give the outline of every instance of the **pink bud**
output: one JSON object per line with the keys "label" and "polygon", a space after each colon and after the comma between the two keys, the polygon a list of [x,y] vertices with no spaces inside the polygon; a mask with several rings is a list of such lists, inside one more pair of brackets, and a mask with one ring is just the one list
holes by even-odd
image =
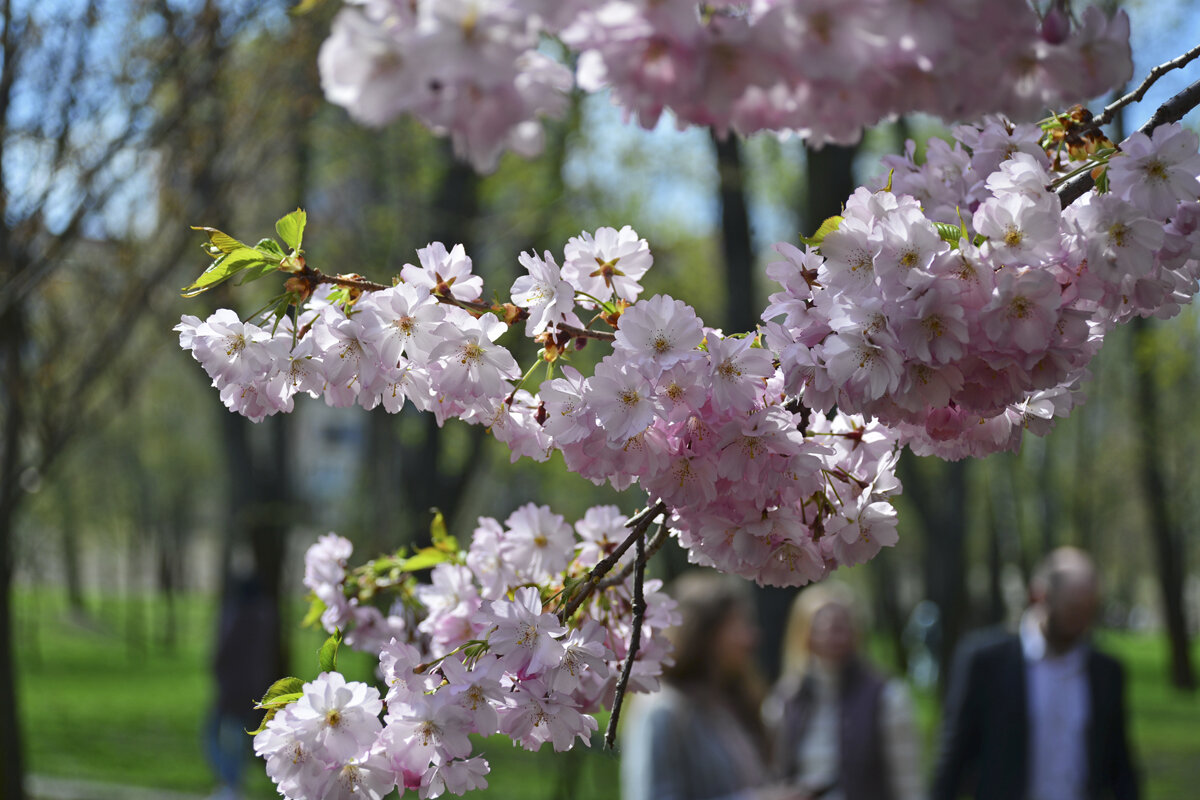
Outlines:
{"label": "pink bud", "polygon": [[1062,44],[1068,37],[1070,33],[1070,19],[1061,2],[1056,2],[1043,19],[1041,35],[1045,42],[1055,45]]}
{"label": "pink bud", "polygon": [[963,431],[966,415],[956,407],[951,406],[933,410],[928,415],[925,425],[926,432],[934,441],[947,441],[959,437]]}

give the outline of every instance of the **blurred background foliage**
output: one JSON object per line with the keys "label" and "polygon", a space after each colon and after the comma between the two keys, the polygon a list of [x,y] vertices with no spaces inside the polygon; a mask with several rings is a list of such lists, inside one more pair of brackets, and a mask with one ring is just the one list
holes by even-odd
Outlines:
{"label": "blurred background foliage", "polygon": [[[234,582],[253,575],[272,603],[263,669],[312,676],[318,633],[300,631],[302,552],[320,534],[335,528],[367,554],[424,540],[433,507],[444,509],[452,533],[466,538],[480,514],[503,518],[524,501],[547,503],[572,521],[593,503],[614,502],[632,513],[642,498],[596,487],[551,463],[510,465],[507,451],[475,428],[418,415],[329,409],[311,400],[256,427],[227,413],[170,330],[181,314],[206,315],[219,304],[250,312],[270,290],[267,283],[186,302],[177,293],[206,264],[188,224],[217,226],[243,238],[266,235],[276,217],[299,205],[309,210],[308,260],[322,269],[386,280],[430,240],[465,244],[489,290],[504,294],[518,272],[517,252],[560,249],[579,230],[633,223],[655,252],[645,296],[666,292],[686,300],[712,325],[747,329],[771,290],[763,272],[773,242],[813,230],[858,183],[878,174],[878,154],[947,130],[926,119],[902,119],[870,131],[861,146],[810,152],[788,139],[715,142],[704,130],[676,131],[667,119],[652,133],[624,127],[606,97],[575,98],[565,121],[547,124],[546,153],[533,163],[506,156],[495,173],[481,178],[451,158],[447,144],[407,120],[377,131],[358,127],[321,98],[315,62],[333,7],[293,19],[285,2],[170,0],[26,2],[3,2],[0,96],[0,641],[0,797],[19,797],[19,786],[46,797],[154,796],[205,794],[216,781],[204,760],[202,729],[214,696],[212,667],[221,597]],[[946,661],[964,632],[983,625],[1011,623],[1024,605],[1029,574],[1044,552],[1071,543],[1095,553],[1105,579],[1104,642],[1120,653],[1133,672],[1134,732],[1155,798],[1191,798],[1200,776],[1200,707],[1195,696],[1194,638],[1200,618],[1200,486],[1199,319],[1190,308],[1176,320],[1139,323],[1114,333],[1093,368],[1089,403],[1044,439],[1029,438],[1021,452],[954,464],[904,456],[900,544],[867,566],[844,572],[872,610],[871,640],[881,662],[917,681],[924,731],[932,738]],[[501,741],[491,748],[493,796],[612,797],[616,760],[603,754],[524,754]],[[1182,2],[1167,9],[1134,3],[1135,49],[1170,58],[1197,26]],[[764,673],[777,670],[778,634],[794,590],[760,592]],[[687,567],[684,553],[668,549],[654,561],[654,573],[667,579]],[[251,795],[273,794],[260,769],[249,767]],[[369,680],[370,664],[361,660],[348,669]],[[576,355],[584,364],[600,356],[595,346]]]}

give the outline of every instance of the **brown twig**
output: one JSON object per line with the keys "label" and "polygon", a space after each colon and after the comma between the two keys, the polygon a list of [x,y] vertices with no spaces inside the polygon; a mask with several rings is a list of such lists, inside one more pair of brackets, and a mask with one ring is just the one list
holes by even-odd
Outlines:
{"label": "brown twig", "polygon": [[641,633],[646,609],[644,597],[644,575],[646,556],[643,529],[636,538],[636,548],[633,595],[633,619],[630,643],[621,674],[616,685],[612,709],[605,735],[605,747],[610,750],[614,748],[617,728],[625,694],[636,656],[640,648]]}
{"label": "brown twig", "polygon": [[599,585],[600,581],[610,572],[630,546],[640,539],[655,518],[666,511],[665,503],[660,501],[643,510],[626,521],[625,526],[633,529],[630,535],[617,546],[614,551],[594,566],[575,594],[558,613],[559,621],[566,622]]}
{"label": "brown twig", "polygon": [[[646,548],[646,560],[652,559],[665,543],[669,536],[670,530],[664,522],[660,522],[656,531]],[[624,566],[619,572],[604,578],[598,582],[597,588],[602,590],[622,584],[632,573],[635,563],[631,561]]]}
{"label": "brown twig", "polygon": [[[316,284],[332,284],[362,291],[379,291],[391,287],[361,278],[353,278],[341,275],[333,276],[327,275],[315,269],[307,268],[311,280]],[[483,302],[462,300],[442,291],[436,291],[432,294],[439,302],[459,307],[476,314],[500,312],[503,319],[503,308]],[[585,338],[611,342],[615,340],[615,333],[595,330],[559,323],[556,327],[560,333],[564,333],[574,338]],[[518,309],[518,313],[508,324],[514,324],[528,317],[528,312],[524,309]]]}
{"label": "brown twig", "polygon": [[[1200,81],[1196,81],[1161,105],[1154,113],[1149,120],[1138,129],[1140,133],[1151,135],[1155,129],[1162,125],[1178,121],[1190,111],[1200,105]],[[1090,171],[1080,174],[1064,184],[1058,191],[1061,207],[1065,208],[1089,191],[1095,185]]]}
{"label": "brown twig", "polygon": [[1173,70],[1181,68],[1200,56],[1200,44],[1177,58],[1154,67],[1149,72],[1141,84],[1135,89],[1105,107],[1102,113],[1092,119],[1093,125],[1100,126],[1104,125],[1112,120],[1116,112],[1128,105],[1142,100],[1149,88],[1163,75]]}
{"label": "brown twig", "polygon": [[379,291],[390,287],[361,278],[351,278],[339,275],[333,276],[324,274],[313,268],[312,272],[316,284],[330,284],[365,291]]}

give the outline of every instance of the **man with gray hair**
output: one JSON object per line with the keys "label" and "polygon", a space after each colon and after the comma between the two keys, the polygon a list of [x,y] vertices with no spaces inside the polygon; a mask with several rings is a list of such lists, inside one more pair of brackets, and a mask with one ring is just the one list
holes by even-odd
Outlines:
{"label": "man with gray hair", "polygon": [[1050,553],[1035,574],[1030,587],[1031,604],[1023,616],[1018,635],[987,635],[964,642],[956,657],[946,698],[941,749],[933,785],[932,800],[955,800],[964,794],[977,800],[1137,800],[1140,788],[1127,741],[1123,670],[1116,660],[1092,648],[1089,635],[1099,603],[1098,575],[1090,556],[1075,548],[1061,548]]}

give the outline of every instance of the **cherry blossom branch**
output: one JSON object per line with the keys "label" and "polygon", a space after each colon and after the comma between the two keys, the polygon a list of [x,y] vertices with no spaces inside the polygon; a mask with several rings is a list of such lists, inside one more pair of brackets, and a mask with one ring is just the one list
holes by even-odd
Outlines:
{"label": "cherry blossom branch", "polygon": [[[391,287],[364,278],[339,275],[333,276],[322,273],[316,269],[307,267],[299,276],[309,281],[314,285],[330,284],[362,291],[380,291]],[[480,314],[506,310],[506,307],[499,307],[479,301],[465,301],[455,297],[447,292],[436,291],[432,294],[439,302],[459,307],[476,314]],[[594,330],[561,323],[556,326],[560,333],[565,333],[571,338],[584,338],[610,342],[615,341],[615,334],[611,332]],[[510,325],[523,320],[528,316],[528,311],[513,305],[514,313],[504,315],[505,320]]]}
{"label": "cherry blossom branch", "polygon": [[605,733],[605,747],[610,750],[614,748],[617,728],[624,698],[634,662],[640,646],[642,627],[646,610],[643,588],[646,557],[643,527],[636,537],[636,549],[633,594],[633,618],[630,644],[620,677],[616,685],[612,710]]}
{"label": "cherry blossom branch", "polygon": [[1092,119],[1092,123],[1098,127],[1109,123],[1114,117],[1117,112],[1126,106],[1141,100],[1152,85],[1163,75],[1173,70],[1181,68],[1200,56],[1200,44],[1177,58],[1154,67],[1149,72],[1141,84],[1135,89],[1105,107],[1102,113]]}
{"label": "cherry blossom branch", "polygon": [[[671,530],[661,521],[656,531],[646,548],[645,561],[647,562],[654,557],[665,543]],[[603,589],[609,588],[619,585],[632,574],[634,567],[634,562],[629,562],[620,571],[599,581],[598,588]]]}
{"label": "cherry blossom branch", "polygon": [[[1138,132],[1149,135],[1159,126],[1178,121],[1190,111],[1200,105],[1200,81],[1196,81],[1161,105],[1146,123],[1139,128]],[[1063,185],[1058,191],[1061,207],[1065,208],[1081,197],[1095,185],[1090,171],[1081,174]]]}
{"label": "cherry blossom branch", "polygon": [[305,273],[301,273],[300,277],[309,278],[315,285],[328,284],[364,291],[380,291],[390,287],[360,277],[355,278],[339,275],[332,276],[322,273],[316,269],[305,267]]}
{"label": "cherry blossom branch", "polygon": [[630,535],[617,546],[612,553],[607,556],[592,568],[578,591],[558,614],[559,620],[563,622],[569,619],[582,604],[599,586],[601,581],[613,568],[631,545],[639,541],[655,518],[666,511],[666,504],[660,500],[656,504],[645,509],[627,520],[626,526],[633,529]]}

